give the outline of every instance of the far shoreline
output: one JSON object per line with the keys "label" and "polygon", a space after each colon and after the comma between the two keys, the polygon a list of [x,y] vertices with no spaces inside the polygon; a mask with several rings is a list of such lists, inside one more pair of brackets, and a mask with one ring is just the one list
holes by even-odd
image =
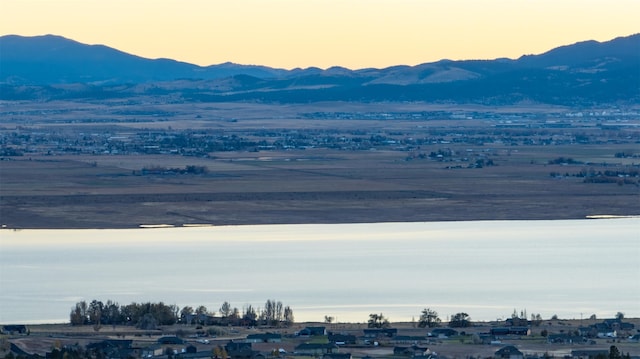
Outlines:
{"label": "far shoreline", "polygon": [[615,215],[601,214],[599,215],[590,215],[580,218],[557,218],[553,219],[545,218],[519,219],[486,219],[454,220],[414,221],[364,222],[330,222],[316,223],[312,222],[270,223],[257,223],[249,222],[237,224],[218,224],[208,223],[192,224],[188,223],[176,224],[140,224],[136,226],[126,227],[30,227],[13,228],[3,224],[0,228],[0,233],[3,231],[39,231],[43,230],[52,231],[85,230],[128,230],[139,229],[146,230],[169,229],[192,228],[210,228],[233,227],[264,226],[294,226],[317,225],[362,225],[385,224],[438,223],[473,222],[481,223],[486,222],[543,222],[566,221],[599,220],[634,219],[640,218],[640,215]]}

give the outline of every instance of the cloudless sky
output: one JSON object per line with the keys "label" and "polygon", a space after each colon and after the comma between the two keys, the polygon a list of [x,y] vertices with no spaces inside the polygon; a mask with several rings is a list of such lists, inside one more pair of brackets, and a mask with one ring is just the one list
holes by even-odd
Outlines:
{"label": "cloudless sky", "polygon": [[586,40],[604,41],[640,32],[640,0],[0,0],[0,35],[15,34],[27,36],[50,34],[60,35],[86,44],[103,44],[133,54],[150,58],[169,58],[201,65],[211,65],[229,61],[242,64],[256,64],[285,68],[317,66],[323,68],[336,65],[350,68],[383,67],[402,64],[411,65],[443,59],[492,59],[502,57],[516,58],[524,54],[538,54],[556,47]]}

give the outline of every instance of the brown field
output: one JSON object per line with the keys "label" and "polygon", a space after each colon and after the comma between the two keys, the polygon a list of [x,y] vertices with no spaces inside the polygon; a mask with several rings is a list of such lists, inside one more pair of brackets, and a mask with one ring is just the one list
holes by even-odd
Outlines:
{"label": "brown field", "polygon": [[[637,166],[638,158],[613,158],[616,152],[633,150],[640,133],[636,128],[622,141],[546,146],[497,143],[481,145],[470,143],[429,144],[410,150],[385,147],[374,150],[347,150],[327,148],[211,152],[206,158],[165,154],[72,154],[36,151],[20,156],[4,156],[0,162],[0,223],[7,228],[114,228],[137,227],[143,224],[168,224],[178,226],[188,224],[238,225],[243,224],[436,221],[573,219],[602,214],[627,216],[640,214],[640,193],[636,178],[629,183],[585,183],[577,177],[552,178],[551,172],[573,174],[586,169],[600,170]],[[499,115],[524,112],[536,114],[558,112],[566,109],[535,106],[511,108],[491,108],[473,105],[462,106],[411,104],[323,104],[282,106],[251,104],[196,104],[134,105],[56,102],[41,104],[3,103],[4,118],[0,123],[0,134],[25,132],[78,133],[109,131],[118,134],[149,130],[211,129],[252,137],[257,130],[328,130],[347,133],[361,129],[371,134],[424,136],[432,131],[450,131],[454,139],[460,133],[492,133],[492,124],[485,120],[464,120],[436,119],[425,122],[412,121],[301,119],[297,114],[318,111],[491,111]],[[491,158],[495,165],[481,168],[465,168],[470,160],[435,161],[428,158],[406,159],[418,153],[430,153],[445,148],[471,158]],[[209,172],[201,175],[185,174],[140,175],[140,169],[158,166],[183,167],[188,165],[205,166]],[[152,109],[170,117],[154,120],[132,121],[130,115],[116,114],[132,108],[136,111]],[[561,156],[574,158],[589,164],[549,165],[548,161]],[[581,133],[598,134],[599,129],[588,124],[576,130]],[[106,120],[99,124],[77,122],[86,118]]]}
{"label": "brown field", "polygon": [[[381,152],[361,153],[347,153],[319,150],[300,153],[269,153],[268,160],[261,154],[223,154],[217,159],[199,159],[188,163],[205,165],[210,169],[207,175],[172,175],[144,176],[132,175],[132,170],[147,165],[180,163],[184,158],[166,157],[46,158],[21,159],[2,162],[2,223],[11,228],[103,228],[136,227],[142,224],[161,223],[179,225],[191,223],[230,224],[374,222],[529,219],[572,219],[597,214],[632,215],[639,213],[638,187],[629,185],[587,184],[576,178],[555,179],[548,176],[552,166],[531,165],[507,159],[492,168],[472,169],[443,169],[442,164],[425,161],[404,162],[402,154]],[[231,155],[239,156],[234,159],[222,158]],[[88,162],[98,162],[95,167]]]}

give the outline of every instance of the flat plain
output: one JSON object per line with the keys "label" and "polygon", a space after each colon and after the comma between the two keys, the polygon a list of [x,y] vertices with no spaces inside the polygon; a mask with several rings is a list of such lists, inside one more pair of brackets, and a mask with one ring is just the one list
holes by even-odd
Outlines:
{"label": "flat plain", "polygon": [[[55,101],[45,103],[25,102],[5,102],[1,103],[0,220],[5,228],[130,228],[145,225],[236,225],[249,224],[571,219],[597,215],[640,215],[640,193],[638,184],[640,121],[635,109],[580,111],[568,108],[537,105],[502,107],[408,103],[324,103],[293,105],[246,103],[170,103],[138,99],[127,102]],[[197,171],[181,171],[189,167]]]}

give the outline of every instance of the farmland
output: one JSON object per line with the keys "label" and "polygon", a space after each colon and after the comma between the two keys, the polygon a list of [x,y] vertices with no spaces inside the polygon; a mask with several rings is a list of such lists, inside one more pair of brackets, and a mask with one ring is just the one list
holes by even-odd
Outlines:
{"label": "farmland", "polygon": [[532,219],[568,219],[596,215],[638,215],[640,152],[640,116],[635,108],[575,109],[534,105],[503,107],[410,103],[322,103],[287,105],[251,103],[173,103],[167,99],[141,98],[115,101],[2,102],[0,109],[0,167],[2,224],[9,228],[129,228],[147,224],[214,224],[313,223]]}

